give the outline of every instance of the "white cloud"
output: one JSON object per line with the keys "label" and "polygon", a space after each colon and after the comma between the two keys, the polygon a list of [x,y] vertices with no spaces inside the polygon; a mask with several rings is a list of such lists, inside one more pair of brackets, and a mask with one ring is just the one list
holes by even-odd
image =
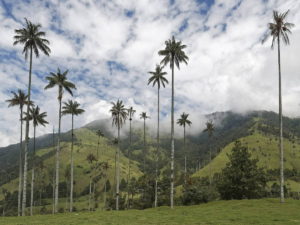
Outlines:
{"label": "white cloud", "polygon": [[[87,112],[76,118],[76,128],[96,119],[109,117],[110,102],[122,98],[127,106],[131,105],[137,109],[136,119],[143,110],[151,116],[151,126],[156,126],[156,100],[157,89],[146,85],[149,77],[148,71],[153,71],[155,66],[162,58],[156,53],[164,47],[164,41],[174,35],[187,45],[186,52],[190,59],[187,66],[183,64],[179,70],[175,70],[176,119],[183,112],[189,113],[193,124],[190,131],[194,133],[203,129],[205,118],[201,115],[217,111],[234,110],[240,112],[255,109],[278,110],[278,79],[276,50],[270,50],[270,39],[262,46],[260,41],[267,28],[267,23],[271,21],[273,8],[282,11],[291,9],[288,20],[296,24],[291,37],[291,46],[282,46],[283,100],[284,104],[283,108],[284,114],[297,117],[299,110],[299,97],[298,54],[300,50],[300,2],[296,0],[271,0],[267,1],[249,0],[240,1],[236,0],[218,0],[208,10],[206,14],[202,12],[206,7],[205,3],[199,4],[195,1],[177,0],[171,5],[169,1],[131,0],[123,1],[119,0],[102,2],[88,1],[63,1],[53,0],[48,4],[42,1],[34,1],[29,4],[21,1],[12,4],[12,17],[8,16],[4,7],[0,4],[0,39],[0,80],[0,105],[1,121],[0,146],[18,142],[19,125],[15,122],[18,117],[18,108],[8,108],[4,101],[10,97],[10,91],[19,88],[26,90],[28,77],[28,64],[21,53],[22,46],[12,46],[14,29],[22,27],[24,17],[41,24],[51,43],[52,52],[50,57],[41,56],[33,62],[33,100],[41,107],[42,111],[47,111],[50,125],[45,128],[38,128],[38,135],[52,131],[53,123],[57,129],[58,113],[57,89],[42,91],[46,84],[45,76],[59,67],[63,70],[69,69],[68,78],[78,86],[74,97]],[[169,84],[161,93],[162,127],[168,131],[170,116],[170,98],[171,88]],[[67,116],[63,121],[62,127],[64,131],[70,128],[70,120]],[[171,75],[170,68],[166,67],[167,77],[170,81]],[[72,98],[66,94],[64,100]],[[179,127],[176,132],[181,132]]]}

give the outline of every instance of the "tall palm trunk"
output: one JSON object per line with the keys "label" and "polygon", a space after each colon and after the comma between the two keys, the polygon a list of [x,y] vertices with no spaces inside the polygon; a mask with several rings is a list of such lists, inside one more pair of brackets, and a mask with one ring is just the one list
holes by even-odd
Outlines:
{"label": "tall palm trunk", "polygon": [[95,195],[96,184],[97,183],[93,182],[93,186],[92,199],[93,200],[92,205],[92,211],[95,211],[95,206],[96,202]]}
{"label": "tall palm trunk", "polygon": [[171,182],[170,199],[170,205],[172,209],[174,206],[174,168],[174,130],[174,59],[173,55],[171,60],[172,78],[172,88],[171,107],[171,178]]}
{"label": "tall palm trunk", "polygon": [[[26,122],[25,135],[25,139],[24,158],[24,169],[23,186],[23,190],[22,209],[22,216],[25,216],[26,202],[26,197],[27,179],[27,169],[28,163],[27,158],[28,154],[29,142],[29,117],[27,117]],[[30,61],[29,72],[28,91],[28,102],[32,101],[31,100],[31,82],[32,64],[32,47],[31,45],[30,52]],[[27,115],[29,115],[29,109],[30,105],[28,103],[27,105]]]}
{"label": "tall palm trunk", "polygon": [[71,170],[70,185],[70,212],[72,212],[73,208],[73,149],[74,137],[73,128],[74,120],[74,116],[72,113],[72,136],[71,151]]}
{"label": "tall palm trunk", "polygon": [[210,159],[209,164],[209,183],[211,187],[212,181],[212,172],[211,163],[212,159],[211,148],[211,136],[209,136],[209,155]]}
{"label": "tall palm trunk", "polygon": [[157,111],[157,150],[156,154],[155,171],[155,200],[154,205],[155,209],[157,207],[158,195],[158,162],[159,146],[159,122],[160,114],[159,116],[160,110],[160,94],[159,85],[158,88],[158,95],[157,104],[158,104]]}
{"label": "tall palm trunk", "polygon": [[56,174],[55,191],[55,200],[54,209],[55,213],[57,213],[59,189],[59,161],[60,145],[60,141],[61,123],[61,101],[62,99],[60,95],[61,91],[59,89],[59,119],[58,136],[58,142],[56,154]]}
{"label": "tall palm trunk", "polygon": [[89,189],[89,211],[91,211],[91,189],[92,183],[92,179],[90,176]]}
{"label": "tall palm trunk", "polygon": [[184,124],[184,183],[186,186],[187,180],[187,164],[186,149],[186,128]]}
{"label": "tall palm trunk", "polygon": [[33,155],[33,159],[31,160],[33,160],[32,164],[33,162],[32,169],[32,173],[31,188],[31,194],[30,209],[30,214],[32,217],[33,213],[33,208],[34,192],[34,188],[35,172],[35,143],[36,131],[36,127],[34,124],[34,144]]}
{"label": "tall palm trunk", "polygon": [[[53,169],[52,180],[52,201],[53,205],[52,210],[52,214],[56,213],[55,212],[55,172]],[[55,150],[55,142],[54,129],[54,125],[53,128],[53,136],[52,134],[53,142],[53,147],[54,149],[52,150]],[[55,162],[54,163],[55,165]]]}
{"label": "tall palm trunk", "polygon": [[[104,209],[106,209],[106,191],[107,193],[106,189],[107,189],[106,183],[107,185],[107,181],[106,179],[104,186]],[[105,176],[106,178],[106,175]]]}
{"label": "tall palm trunk", "polygon": [[145,139],[146,135],[146,127],[145,129],[146,125],[145,122],[146,118],[144,118],[144,152],[143,156],[144,154],[143,159],[143,171],[145,174],[145,162],[146,148],[146,137]]}
{"label": "tall palm trunk", "polygon": [[278,61],[279,79],[279,117],[280,135],[279,141],[280,155],[280,202],[283,203],[284,203],[284,157],[283,138],[283,130],[282,111],[282,102],[281,83],[281,72],[280,53],[280,38],[279,36],[277,37],[278,43]]}
{"label": "tall palm trunk", "polygon": [[23,136],[23,104],[20,108],[20,124],[21,122],[20,131],[20,144],[19,161],[19,179],[18,196],[18,216],[21,216],[21,206],[22,188],[22,165],[23,167],[22,158],[22,154]]}
{"label": "tall palm trunk", "polygon": [[99,144],[100,140],[100,134],[98,137],[97,151],[97,161],[99,158],[99,146],[100,142]]}
{"label": "tall palm trunk", "polygon": [[[116,210],[119,210],[119,187],[120,171],[119,159],[120,155],[120,124],[118,124],[118,141],[117,156],[116,154],[117,160],[116,177],[116,184],[117,182],[116,187]],[[119,119],[119,115],[118,117],[118,121],[120,121]]]}
{"label": "tall palm trunk", "polygon": [[129,201],[129,196],[130,182],[131,162],[130,154],[131,148],[132,136],[132,132],[131,128],[132,130],[131,123],[131,117],[129,123],[130,127],[129,141],[128,156],[128,171],[127,186],[127,208],[128,210],[130,206]]}

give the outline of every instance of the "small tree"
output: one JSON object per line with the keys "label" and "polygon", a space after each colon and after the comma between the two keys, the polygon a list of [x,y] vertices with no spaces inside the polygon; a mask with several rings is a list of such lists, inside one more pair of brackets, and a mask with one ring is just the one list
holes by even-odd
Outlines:
{"label": "small tree", "polygon": [[266,174],[262,168],[258,168],[257,164],[258,160],[256,159],[251,159],[251,155],[247,147],[241,145],[241,141],[236,141],[235,145],[232,150],[232,154],[228,155],[230,161],[223,170],[218,185],[218,190],[220,194],[222,199],[250,199],[255,198],[262,197],[265,191],[266,181]]}

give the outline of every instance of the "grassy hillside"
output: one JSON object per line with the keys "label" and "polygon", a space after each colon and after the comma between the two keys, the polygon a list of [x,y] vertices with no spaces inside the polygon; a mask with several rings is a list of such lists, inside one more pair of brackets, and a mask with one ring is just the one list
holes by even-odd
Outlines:
{"label": "grassy hillside", "polygon": [[[279,161],[278,138],[272,134],[264,131],[270,129],[262,120],[258,118],[254,118],[254,124],[249,130],[250,135],[245,136],[238,139],[244,146],[247,146],[250,151],[253,158],[258,159],[258,166],[266,169],[267,170],[274,170],[279,169]],[[229,161],[228,154],[231,154],[231,149],[233,148],[235,140],[224,147],[220,152],[211,162],[207,164],[200,170],[193,174],[193,177],[205,177],[209,176],[211,170],[211,174],[220,173]],[[295,137],[291,138],[284,138],[285,164],[284,166],[286,170],[291,170],[300,171],[300,151],[299,153],[300,146],[299,142],[296,141]],[[287,186],[293,191],[299,191],[300,184],[292,180],[287,180]]]}
{"label": "grassy hillside", "polygon": [[300,201],[292,200],[287,200],[285,204],[280,204],[278,199],[263,199],[259,200],[242,200],[220,201],[194,206],[176,207],[172,210],[168,207],[162,207],[155,209],[120,211],[110,211],[84,212],[69,214],[69,213],[53,215],[42,215],[30,217],[0,217],[0,224],[7,225],[18,225],[22,224],[33,225],[41,224],[45,225],[60,224],[84,225],[85,224],[136,225],[140,224],[183,225],[239,225],[243,224],[286,225],[294,225],[300,223]]}
{"label": "grassy hillside", "polygon": [[[92,153],[97,157],[97,150],[98,136],[90,130],[86,128],[81,128],[74,131],[77,140],[74,146],[74,181],[75,179],[74,192],[80,194],[89,184],[89,178],[90,166],[86,159],[88,154]],[[102,162],[109,162],[108,178],[111,184],[114,184],[115,166],[115,162],[114,162],[117,146],[113,145],[107,138],[100,138],[99,151],[99,160]],[[70,167],[70,160],[71,142],[61,142],[60,163],[60,182],[65,181],[65,172],[66,168]],[[44,160],[43,163],[44,168],[42,172],[38,171],[36,174],[36,179],[37,183],[42,180],[47,184],[52,182],[52,174],[49,170],[49,168],[54,168],[55,158],[55,154],[51,154],[51,156]],[[126,180],[127,176],[128,162],[128,158],[121,153],[120,156],[120,176]],[[142,175],[141,171],[139,170],[137,161],[133,161],[131,168],[131,177],[138,177]],[[17,190],[18,184],[18,179],[15,179],[1,187],[12,191]],[[55,151],[52,147],[38,150],[36,154],[40,157]],[[99,189],[102,189],[104,185],[104,180],[99,181]],[[31,182],[31,171],[29,171],[28,181]]]}

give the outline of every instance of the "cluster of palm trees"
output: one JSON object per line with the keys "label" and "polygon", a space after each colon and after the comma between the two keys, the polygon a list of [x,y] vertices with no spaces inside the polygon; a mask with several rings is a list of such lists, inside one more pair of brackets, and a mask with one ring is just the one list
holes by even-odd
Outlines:
{"label": "cluster of palm trees", "polygon": [[[168,85],[168,80],[164,77],[167,73],[162,71],[165,65],[169,64],[171,69],[172,77],[171,86],[172,84],[171,105],[171,155],[170,159],[171,169],[171,178],[170,205],[172,209],[174,205],[174,153],[175,149],[174,142],[174,71],[175,65],[180,70],[180,63],[184,62],[186,65],[189,59],[183,50],[187,47],[180,42],[182,41],[176,41],[173,35],[173,37],[165,42],[165,49],[159,51],[158,54],[164,57],[161,61],[160,65],[157,65],[155,71],[149,73],[153,76],[149,78],[148,84],[152,83],[154,87],[157,83],[158,89],[158,99],[157,106],[158,110],[157,141],[157,157],[159,150],[159,112],[160,105],[159,98],[161,84],[164,88],[166,83]],[[283,39],[285,44],[289,44],[289,39],[288,34],[291,33],[290,29],[295,25],[285,21],[289,11],[281,14],[276,11],[273,11],[273,17],[274,23],[269,23],[269,30],[272,37],[272,49],[277,39],[278,49],[279,82],[279,114],[280,136],[279,140],[280,152],[280,172],[281,202],[284,202],[284,193],[283,189],[284,185],[283,162],[283,148],[282,125],[282,108],[281,85],[281,75],[280,52],[280,39]],[[112,114],[113,120],[118,129],[118,142],[119,138],[120,125],[124,123],[127,117],[126,110],[120,99],[117,103],[113,103]],[[210,140],[209,150],[210,163],[212,159],[211,148],[211,141],[214,130],[214,125],[212,121],[208,121],[206,124],[206,128],[203,132],[207,132]],[[184,128],[184,150],[185,148],[185,129],[186,125],[191,125],[191,121],[188,118],[189,114],[183,113],[177,123]],[[144,150],[146,149],[145,138],[145,122],[148,117],[144,111],[141,115],[141,117],[144,121]],[[155,208],[157,205],[157,162],[156,165],[155,197]],[[186,181],[187,172],[186,165],[186,152],[185,154],[184,161],[185,166],[184,167],[185,183]],[[117,188],[116,207],[118,210],[119,184],[117,181]],[[116,105],[122,104],[122,111],[116,112]],[[209,180],[211,186],[212,180],[211,164],[210,166],[210,175]],[[123,113],[121,124],[115,122],[118,121]],[[144,172],[145,170],[145,151],[144,153]],[[263,42],[268,38],[267,34],[263,41]],[[119,171],[116,176],[119,177]],[[119,161],[118,163],[117,162],[119,168]],[[158,160],[158,156],[156,160]]]}
{"label": "cluster of palm trees", "polygon": [[[35,151],[35,143],[36,127],[40,125],[44,126],[48,123],[45,119],[47,115],[45,112],[40,112],[40,108],[33,103],[31,94],[32,78],[32,70],[33,56],[39,57],[40,51],[48,57],[51,52],[49,46],[50,42],[45,38],[46,33],[41,30],[41,24],[34,24],[25,18],[25,27],[15,30],[14,45],[22,44],[23,48],[22,52],[27,60],[29,55],[29,71],[27,95],[21,89],[16,92],[12,92],[13,97],[8,100],[10,106],[19,106],[20,112],[20,132],[19,173],[18,206],[18,215],[25,216],[25,211],[27,198],[26,194],[29,145],[29,137],[30,121],[32,121],[34,135],[32,160],[31,203],[30,215],[32,211],[34,187]],[[165,42],[165,48],[159,51],[158,54],[163,57],[159,65],[156,66],[154,71],[148,73],[152,75],[149,79],[147,83],[157,87],[157,134],[156,163],[155,172],[156,176],[155,187],[155,208],[157,205],[158,157],[160,145],[159,127],[160,101],[160,89],[170,82],[165,78],[166,72],[162,71],[166,65],[169,65],[171,70],[171,141],[171,150],[170,163],[171,173],[170,205],[172,209],[174,205],[174,154],[175,150],[174,141],[174,79],[175,66],[179,69],[181,63],[187,64],[189,59],[184,50],[187,47],[180,42],[182,41],[176,41],[174,36]],[[55,197],[54,208],[54,212],[57,212],[59,187],[59,171],[61,120],[63,115],[71,115],[72,121],[72,131],[70,189],[70,212],[73,208],[73,149],[74,135],[73,131],[74,117],[83,113],[84,111],[78,102],[70,100],[62,104],[63,94],[66,92],[73,96],[73,91],[77,87],[67,79],[68,70],[63,72],[58,68],[56,73],[51,72],[46,78],[48,82],[45,89],[58,87],[58,100],[59,104],[58,125],[58,131],[56,155]],[[282,13],[273,12],[273,23],[269,23],[269,33],[272,38],[272,49],[277,41],[278,51],[279,93],[279,119],[280,131],[279,135],[280,157],[280,174],[281,202],[284,202],[284,174],[283,167],[284,159],[282,129],[282,112],[281,79],[280,46],[281,39],[285,44],[289,44],[289,39],[290,29],[295,25],[285,21],[289,11]],[[128,151],[128,184],[130,179],[130,160],[131,138],[132,134],[131,129],[131,124],[135,111],[132,107],[126,108],[120,99],[112,105],[111,112],[113,124],[118,130],[117,142],[120,146],[120,130],[128,117],[130,124],[130,145]],[[120,152],[119,146],[116,151],[116,209],[119,210],[119,200],[120,166],[119,164]],[[183,113],[177,122],[184,130],[184,153],[185,151],[186,130],[186,125],[190,126],[191,122],[188,118],[189,114]],[[146,112],[142,112],[141,117],[144,121],[144,151],[143,166],[145,172],[146,142],[146,119],[149,118]],[[206,124],[206,130],[211,140],[214,126],[211,121]],[[185,183],[187,178],[187,161],[185,153],[184,160],[184,167]],[[23,141],[23,121],[25,121],[25,141]],[[100,132],[97,134],[99,138],[104,135]],[[98,140],[97,155],[98,158],[99,141]],[[267,34],[263,42],[268,38]],[[211,149],[210,151],[210,161],[211,159]],[[211,172],[210,174],[210,184],[211,182]]]}
{"label": "cluster of palm trees", "polygon": [[[183,50],[187,47],[180,42],[182,41],[176,41],[173,35],[173,37],[165,42],[165,49],[159,51],[158,54],[164,58],[161,61],[160,65],[156,65],[155,71],[150,71],[151,76],[148,81],[148,85],[151,84],[154,86],[157,85],[158,89],[158,103],[157,101],[158,114],[157,123],[158,121],[157,130],[157,143],[156,162],[156,166],[155,197],[155,201],[154,205],[157,206],[157,195],[158,171],[157,165],[159,149],[159,132],[160,96],[160,87],[168,84],[168,80],[165,78],[166,72],[163,72],[163,68],[169,63],[172,73],[172,79],[171,110],[171,183],[170,204],[172,209],[174,205],[174,153],[175,149],[174,144],[174,70],[175,64],[178,69],[180,69],[180,63],[185,62],[183,63],[187,64],[188,58]],[[112,109],[110,110],[112,117],[113,121],[113,125],[117,126],[118,132],[118,143],[120,143],[120,129],[125,122],[128,116],[128,109],[126,109],[122,101],[118,100],[116,103],[112,103]],[[141,112],[140,118],[144,120],[144,142],[143,163],[144,173],[145,171],[146,145],[146,121],[149,117],[146,112]],[[117,157],[116,179],[117,179],[116,186],[116,209],[119,210],[119,150],[117,150]],[[132,107],[128,108],[132,110]],[[190,124],[190,122],[185,122]],[[130,134],[131,137],[131,131]]]}
{"label": "cluster of palm trees", "polygon": [[[46,39],[45,40],[46,33],[40,30],[42,25],[38,24],[34,24],[25,18],[26,23],[24,28],[15,30],[14,45],[21,44],[24,46],[23,51],[26,61],[29,53],[29,70],[28,91],[27,96],[22,90],[18,90],[18,92],[13,92],[13,98],[8,100],[10,106],[19,106],[20,110],[20,119],[21,127],[19,161],[19,179],[18,202],[18,216],[25,216],[25,211],[27,198],[26,194],[28,162],[29,142],[29,122],[32,121],[34,134],[32,164],[32,171],[30,211],[31,216],[33,213],[34,175],[35,163],[35,146],[36,126],[41,125],[45,126],[48,122],[44,119],[47,115],[45,112],[41,113],[39,106],[35,106],[31,98],[32,70],[33,54],[38,58],[40,54],[40,51],[49,56],[51,51],[49,47],[50,42]],[[72,89],[76,89],[76,85],[67,80],[68,69],[62,73],[59,68],[56,73],[51,72],[49,76],[45,77],[48,82],[45,88],[46,89],[52,88],[58,86],[59,115],[58,134],[56,156],[56,171],[54,212],[57,213],[59,186],[59,163],[60,143],[61,121],[61,117],[64,115],[71,115],[72,121],[71,165],[70,196],[70,212],[73,208],[73,148],[74,136],[73,132],[74,116],[78,116],[84,112],[84,110],[80,109],[80,105],[78,102],[70,100],[67,102],[63,102],[64,106],[62,108],[62,100],[64,91],[67,91],[71,95],[73,95]],[[23,147],[23,121],[26,121],[25,134],[25,144]],[[27,106],[25,113],[24,111],[24,106]]]}

